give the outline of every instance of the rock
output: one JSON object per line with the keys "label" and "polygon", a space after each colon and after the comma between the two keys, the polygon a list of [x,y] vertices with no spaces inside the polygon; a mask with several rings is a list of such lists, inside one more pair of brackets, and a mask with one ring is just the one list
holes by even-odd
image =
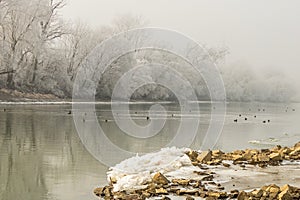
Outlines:
{"label": "rock", "polygon": [[142,194],[145,198],[149,198],[151,195],[151,193],[144,191],[143,190]]}
{"label": "rock", "polygon": [[173,178],[172,183],[178,184],[183,186],[187,186],[189,184],[190,180],[186,179],[174,179]]}
{"label": "rock", "polygon": [[212,153],[213,156],[217,158],[218,158],[225,153],[220,150],[213,150]]}
{"label": "rock", "polygon": [[281,155],[279,154],[281,153],[271,153],[269,156],[269,158],[273,161],[281,161],[282,159]]}
{"label": "rock", "polygon": [[181,189],[178,187],[172,187],[167,190],[171,193],[177,193],[178,189],[179,190]]}
{"label": "rock", "polygon": [[270,153],[270,149],[261,149],[261,153]]}
{"label": "rock", "polygon": [[197,189],[181,189],[176,192],[178,196],[179,195],[195,195],[199,192],[198,191]]}
{"label": "rock", "polygon": [[258,190],[254,190],[251,192],[251,196],[258,198],[260,198],[263,194],[263,190],[259,189]]}
{"label": "rock", "polygon": [[155,194],[168,194],[167,190],[163,188],[160,188],[155,190]]}
{"label": "rock", "polygon": [[110,177],[110,183],[114,184],[117,183],[117,179],[114,177]]}
{"label": "rock", "polygon": [[291,149],[289,148],[285,148],[280,150],[281,156],[285,155],[289,155],[287,154],[291,153]]}
{"label": "rock", "polygon": [[217,199],[221,198],[222,199],[229,197],[228,196],[226,192],[224,192],[210,191],[206,194],[210,197],[212,197]]}
{"label": "rock", "polygon": [[232,152],[234,155],[241,155],[245,153],[243,150],[236,150]]}
{"label": "rock", "polygon": [[243,155],[243,159],[246,160],[251,160],[253,155],[249,152],[247,152]]}
{"label": "rock", "polygon": [[[204,176],[211,175],[209,173],[202,171],[194,171],[194,173],[198,174],[196,175]],[[177,180],[178,180],[178,179],[177,178]]]}
{"label": "rock", "polygon": [[141,196],[140,198],[138,194],[130,194],[128,195],[124,195],[126,196],[122,197],[122,199],[127,200],[142,200]]}
{"label": "rock", "polygon": [[202,153],[198,155],[197,160],[201,163],[205,163],[209,161],[211,161],[212,157],[212,152],[210,151],[203,151]]}
{"label": "rock", "polygon": [[280,187],[276,186],[278,185],[273,184],[269,186],[268,186],[266,190],[267,192],[274,193],[278,194],[280,191]]}
{"label": "rock", "polygon": [[198,153],[195,151],[189,151],[187,154],[191,160],[192,161],[196,161],[198,156]]}
{"label": "rock", "polygon": [[295,149],[289,153],[289,156],[298,156],[300,153],[300,147],[295,147],[297,148],[293,148]]}
{"label": "rock", "polygon": [[293,200],[293,199],[289,191],[290,190],[286,190],[282,191],[280,194],[279,192],[278,199],[281,200]]}
{"label": "rock", "polygon": [[[109,197],[111,197],[112,196],[111,189],[112,188],[106,187],[105,186],[102,196]],[[104,194],[104,195],[103,196],[103,194]]]}
{"label": "rock", "polygon": [[237,198],[237,200],[248,200],[249,198],[248,194],[244,191],[240,192]]}
{"label": "rock", "polygon": [[292,189],[290,185],[287,184],[285,185],[281,187],[280,186],[280,191],[287,191],[285,190],[290,191]]}
{"label": "rock", "polygon": [[220,193],[214,191],[210,191],[206,194],[210,197],[220,198],[218,197],[220,197]]}
{"label": "rock", "polygon": [[300,147],[300,142],[299,142],[295,144],[294,147],[295,148]]}
{"label": "rock", "polygon": [[163,196],[161,200],[170,200],[172,199],[166,196]]}
{"label": "rock", "polygon": [[102,196],[104,188],[100,188],[102,187],[94,189],[94,193],[95,195],[100,197],[101,196]]}
{"label": "rock", "polygon": [[242,155],[238,154],[234,154],[233,156],[232,154],[232,160],[235,162],[240,161],[244,161],[244,159]]}
{"label": "rock", "polygon": [[259,154],[258,157],[258,161],[263,162],[269,162],[270,160],[270,159],[266,154],[262,153],[263,154]]}
{"label": "rock", "polygon": [[233,190],[231,191],[230,192],[229,196],[231,199],[234,198],[236,199],[238,197],[239,193],[239,191],[237,190]]}
{"label": "rock", "polygon": [[207,164],[210,165],[218,165],[223,161],[220,159],[213,159],[212,161],[208,161]]}
{"label": "rock", "polygon": [[194,198],[190,196],[188,196],[187,195],[186,200],[194,200]]}
{"label": "rock", "polygon": [[230,167],[230,164],[226,163],[222,163],[224,167],[228,167],[226,168]]}
{"label": "rock", "polygon": [[206,200],[217,200],[217,198],[215,197],[207,197]]}
{"label": "rock", "polygon": [[104,197],[111,197],[112,195],[112,187],[110,186],[106,186],[102,188],[100,187],[101,188],[97,188],[94,190],[94,194],[97,196],[102,197],[106,196]]}
{"label": "rock", "polygon": [[213,175],[209,175],[204,177],[200,180],[203,181],[212,181],[214,177]]}
{"label": "rock", "polygon": [[155,174],[152,179],[153,183],[165,185],[169,183],[169,180],[163,175],[159,172]]}

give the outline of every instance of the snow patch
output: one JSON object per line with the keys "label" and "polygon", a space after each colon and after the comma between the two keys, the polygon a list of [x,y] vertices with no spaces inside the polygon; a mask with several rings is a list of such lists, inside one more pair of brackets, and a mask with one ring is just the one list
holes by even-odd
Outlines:
{"label": "snow patch", "polygon": [[198,167],[193,166],[189,158],[185,153],[191,149],[185,148],[180,148],[173,147],[169,148],[162,148],[160,152],[151,153],[140,156],[139,155],[125,160],[113,167],[107,172],[108,181],[115,180],[118,182],[112,186],[114,186],[114,191],[131,190],[145,188],[147,183],[151,181],[155,173],[160,172],[170,179],[175,178],[181,177],[183,178],[191,175],[195,171],[199,171]]}

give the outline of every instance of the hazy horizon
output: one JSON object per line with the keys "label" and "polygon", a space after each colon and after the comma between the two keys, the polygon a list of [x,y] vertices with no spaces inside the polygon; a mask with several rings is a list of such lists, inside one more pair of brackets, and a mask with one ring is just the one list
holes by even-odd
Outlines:
{"label": "hazy horizon", "polygon": [[281,1],[236,1],[232,0],[226,1],[209,1],[211,0],[200,1],[196,0],[184,1],[174,0],[176,1],[160,0],[149,1],[141,0],[92,0],[88,1],[78,0],[68,0],[66,7],[62,9],[62,14],[65,19],[73,21],[79,20],[93,27],[99,27],[102,25],[109,25],[116,16],[127,14],[141,16],[149,22],[149,26],[159,27],[172,29],[183,33],[193,38],[199,42],[215,47],[224,46],[228,47],[230,52],[226,59],[226,63],[242,62],[251,67],[258,69],[262,68],[267,69],[271,68],[277,71],[282,70],[296,78],[300,73],[299,67],[300,65],[299,51],[300,41],[300,18],[298,14],[300,10],[300,2],[295,0],[288,3]]}

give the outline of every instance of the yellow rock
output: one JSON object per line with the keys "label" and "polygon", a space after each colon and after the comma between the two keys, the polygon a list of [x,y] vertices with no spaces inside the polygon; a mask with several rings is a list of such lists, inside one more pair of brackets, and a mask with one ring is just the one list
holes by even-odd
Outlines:
{"label": "yellow rock", "polygon": [[213,149],[212,154],[214,157],[218,157],[224,154],[225,153],[220,150],[214,150]]}
{"label": "yellow rock", "polygon": [[253,155],[249,152],[246,152],[243,156],[244,159],[247,160],[251,160]]}
{"label": "yellow rock", "polygon": [[296,147],[293,151],[289,153],[289,156],[296,156],[300,154],[300,146],[298,147]]}
{"label": "yellow rock", "polygon": [[292,196],[290,194],[289,190],[286,190],[282,191],[280,194],[279,192],[278,199],[281,200],[293,200]]}
{"label": "yellow rock", "polygon": [[300,147],[300,142],[299,142],[294,145],[295,148]]}
{"label": "yellow rock", "polygon": [[237,198],[239,200],[249,200],[249,197],[247,193],[243,191],[241,192],[240,192]]}
{"label": "yellow rock", "polygon": [[274,184],[273,184],[269,186],[267,186],[269,187],[265,190],[272,193],[276,193],[275,192],[277,193],[280,192],[280,187]]}
{"label": "yellow rock", "polygon": [[283,185],[281,188],[280,186],[280,191],[290,190],[290,185],[287,184]]}
{"label": "yellow rock", "polygon": [[155,192],[157,194],[168,194],[167,190],[163,188],[158,188],[160,189],[156,189]]}
{"label": "yellow rock", "polygon": [[97,196],[102,196],[104,188],[98,188],[94,189],[94,194]]}
{"label": "yellow rock", "polygon": [[230,164],[226,163],[222,163],[224,167],[228,167],[226,168],[230,167]]}
{"label": "yellow rock", "polygon": [[281,161],[282,159],[281,155],[279,154],[281,153],[271,153],[269,156],[269,158],[273,161]]}
{"label": "yellow rock", "polygon": [[202,163],[204,163],[210,161],[211,161],[212,157],[212,152],[210,151],[203,151],[202,153],[198,155],[197,160]]}
{"label": "yellow rock", "polygon": [[186,179],[173,179],[172,182],[176,184],[183,185],[185,186],[188,185],[190,180]]}
{"label": "yellow rock", "polygon": [[198,156],[198,153],[195,151],[190,151],[189,150],[188,155],[192,161],[196,160]]}
{"label": "yellow rock", "polygon": [[251,195],[257,198],[260,198],[263,194],[263,190],[259,189],[257,190],[253,190],[251,193]]}
{"label": "yellow rock", "polygon": [[198,190],[194,189],[181,189],[176,192],[178,196],[179,195],[186,195],[184,194],[190,195],[194,195],[198,193]]}
{"label": "yellow rock", "polygon": [[280,153],[283,158],[284,155],[288,155],[292,150],[289,148],[286,147],[282,149],[278,152]]}
{"label": "yellow rock", "polygon": [[243,150],[236,150],[232,152],[233,154],[237,155],[241,155],[245,153]]}
{"label": "yellow rock", "polygon": [[169,180],[163,175],[159,172],[157,173],[153,176],[153,177],[152,181],[157,184],[160,184],[165,185],[169,183]]}
{"label": "yellow rock", "polygon": [[262,162],[269,162],[270,160],[270,158],[265,154],[259,154],[258,156],[258,160]]}
{"label": "yellow rock", "polygon": [[235,161],[243,161],[244,160],[243,156],[238,154],[234,154],[233,156],[232,154],[232,160]]}
{"label": "yellow rock", "polygon": [[219,198],[220,196],[221,195],[217,192],[208,192],[208,196],[213,197]]}

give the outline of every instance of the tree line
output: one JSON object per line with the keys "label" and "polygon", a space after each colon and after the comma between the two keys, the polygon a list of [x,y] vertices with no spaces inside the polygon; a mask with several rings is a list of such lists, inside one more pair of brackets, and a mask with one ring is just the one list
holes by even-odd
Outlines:
{"label": "tree line", "polygon": [[[72,94],[72,87],[79,68],[86,57],[96,45],[115,34],[147,25],[147,19],[131,15],[124,15],[115,18],[110,25],[102,26],[96,29],[82,23],[67,22],[60,14],[63,7],[67,6],[64,0],[0,0],[0,88],[7,88],[24,92],[52,94],[62,98],[70,98]],[[228,99],[234,101],[260,100],[265,101],[289,101],[294,93],[291,84],[283,80],[277,82],[277,77],[272,75],[267,77],[253,73],[244,73],[243,67],[221,67],[221,72],[223,76]],[[109,98],[118,79],[133,66],[142,61],[153,62],[154,57],[165,64],[172,66],[187,76],[200,99],[209,99],[209,93],[202,78],[185,62],[174,57],[160,52],[135,52],[112,63],[109,69],[103,74],[96,94],[98,98]],[[172,92],[161,86],[151,85],[139,89],[133,94],[133,98],[139,99],[166,100],[175,100]],[[228,53],[228,49],[223,47],[219,48],[207,48],[212,60],[222,66],[222,62]],[[265,90],[261,85],[268,86]]]}

